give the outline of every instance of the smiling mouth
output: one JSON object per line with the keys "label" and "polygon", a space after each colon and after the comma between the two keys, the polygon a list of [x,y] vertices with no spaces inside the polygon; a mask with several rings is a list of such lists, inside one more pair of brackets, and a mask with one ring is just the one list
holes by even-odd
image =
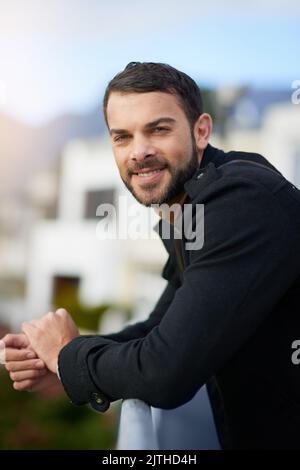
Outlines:
{"label": "smiling mouth", "polygon": [[161,172],[164,169],[157,169],[159,170],[154,170],[146,172],[143,172],[135,173],[136,176],[143,177],[149,177],[156,174]]}
{"label": "smiling mouth", "polygon": [[148,168],[150,169],[145,169],[137,172],[133,172],[133,175],[141,177],[149,177],[156,174],[161,172],[162,171],[167,167],[165,166],[163,167],[154,169]]}
{"label": "smiling mouth", "polygon": [[145,188],[143,189],[148,189],[152,188],[158,184],[159,184],[164,175],[167,168],[167,166],[162,167],[154,169],[144,169],[138,172],[134,172],[132,175],[132,178],[139,186]]}

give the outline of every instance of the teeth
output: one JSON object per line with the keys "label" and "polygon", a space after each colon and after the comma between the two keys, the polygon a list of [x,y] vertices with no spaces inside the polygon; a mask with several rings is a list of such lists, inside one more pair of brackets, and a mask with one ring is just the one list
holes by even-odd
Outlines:
{"label": "teeth", "polygon": [[161,169],[157,169],[159,170],[155,170],[145,173],[138,173],[138,177],[139,176],[145,177],[150,176],[161,171]]}

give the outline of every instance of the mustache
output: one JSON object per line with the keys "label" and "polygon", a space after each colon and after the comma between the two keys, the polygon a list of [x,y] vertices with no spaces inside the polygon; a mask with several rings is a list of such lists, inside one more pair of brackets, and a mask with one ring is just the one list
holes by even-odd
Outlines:
{"label": "mustache", "polygon": [[168,164],[164,161],[160,159],[151,159],[153,160],[149,160],[141,162],[136,162],[134,166],[129,167],[127,170],[127,176],[130,176],[135,173],[148,169],[159,169],[168,167]]}

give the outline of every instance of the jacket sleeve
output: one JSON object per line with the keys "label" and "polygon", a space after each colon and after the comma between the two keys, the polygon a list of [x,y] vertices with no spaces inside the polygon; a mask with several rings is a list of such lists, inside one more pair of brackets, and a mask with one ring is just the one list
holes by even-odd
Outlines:
{"label": "jacket sleeve", "polygon": [[[104,411],[112,400],[138,398],[155,407],[168,409],[177,407],[190,400],[204,383],[230,359],[253,333],[283,295],[298,273],[299,260],[295,256],[298,235],[294,229],[291,218],[287,215],[273,193],[254,181],[237,177],[233,178],[223,178],[211,184],[211,188],[205,200],[204,213],[204,244],[201,249],[189,252],[190,262],[184,273],[182,285],[176,290],[173,300],[159,323],[152,328],[144,337],[131,339],[122,343],[100,337],[90,338],[78,337],[63,348],[59,356],[59,367],[66,392],[75,404],[91,403],[94,408]],[[101,394],[104,403],[102,408],[97,407],[92,397]]]}
{"label": "jacket sleeve", "polygon": [[[133,339],[145,337],[161,320],[173,300],[179,280],[175,272],[173,256],[170,256],[163,270],[162,276],[168,281],[166,286],[149,317],[144,321],[129,325],[120,331],[115,333],[104,335],[83,335],[79,337],[89,341],[95,340],[99,341],[100,339],[120,343],[129,341]],[[74,368],[73,360],[68,353],[70,352],[65,349],[65,354],[60,354],[58,369],[59,377],[67,393],[74,404],[84,404],[88,401],[98,411],[105,411],[109,408],[110,402],[106,395],[98,389],[92,386],[86,393],[89,395],[89,400],[82,401],[80,386],[81,385],[85,388],[90,382],[90,377],[86,375],[83,369],[77,377],[78,381],[74,380],[73,374],[69,374],[68,370]]]}

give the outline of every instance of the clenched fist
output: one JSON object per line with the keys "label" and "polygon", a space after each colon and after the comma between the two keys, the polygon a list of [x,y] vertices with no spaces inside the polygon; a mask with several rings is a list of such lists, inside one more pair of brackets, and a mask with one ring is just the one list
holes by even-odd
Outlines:
{"label": "clenched fist", "polygon": [[61,349],[73,339],[79,335],[78,329],[69,313],[64,309],[58,309],[55,313],[51,312],[39,319],[28,322],[22,323],[22,330],[27,337],[33,350],[35,351],[37,355],[45,364],[49,370],[55,373],[57,369],[58,356]]}

